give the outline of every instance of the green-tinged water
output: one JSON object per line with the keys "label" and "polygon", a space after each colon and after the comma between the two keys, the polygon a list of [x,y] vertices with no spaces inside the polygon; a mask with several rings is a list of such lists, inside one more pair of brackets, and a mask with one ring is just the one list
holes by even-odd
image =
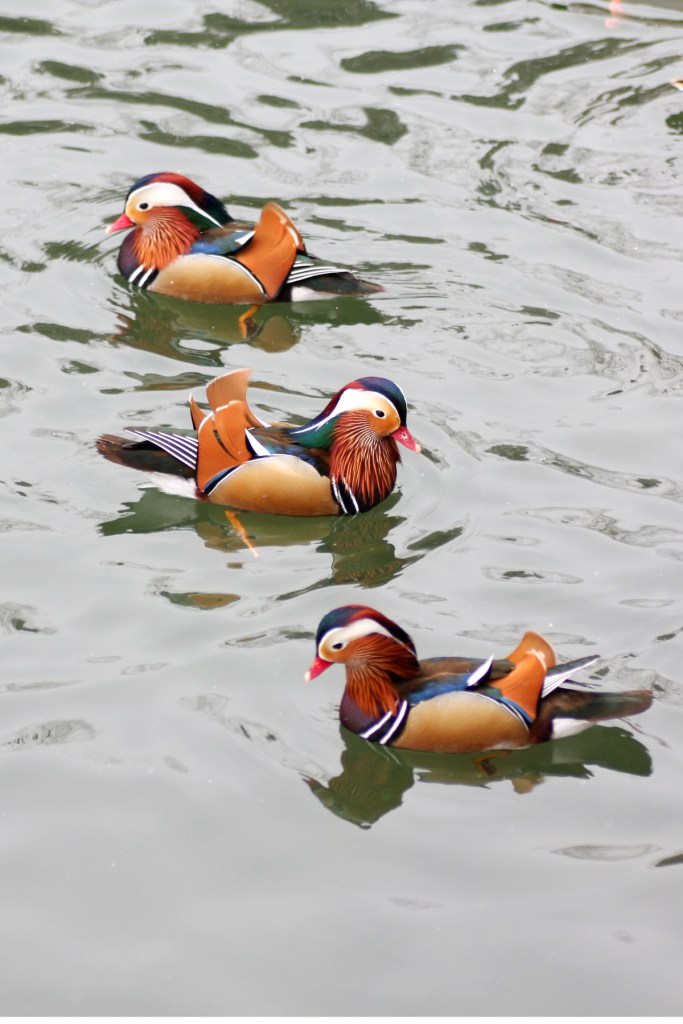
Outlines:
{"label": "green-tinged water", "polygon": [[[683,75],[681,2],[553,3],[536,0],[165,1],[30,0],[6,3],[0,7],[1,136],[3,177],[0,413],[3,428],[0,605],[3,665],[0,677],[0,1012],[7,1014],[680,1014],[681,904],[683,897],[683,467],[680,442],[683,360],[681,145],[683,94],[669,83]],[[187,397],[224,369],[253,366],[252,402],[267,420],[310,417],[344,383],[368,373],[393,378],[403,387],[424,457],[405,452],[396,494],[359,519],[303,520],[245,514],[240,518],[260,556],[247,549],[222,510],[145,487],[143,477],[99,458],[95,437],[131,426],[187,428]],[[549,637],[562,661],[599,651],[604,658],[587,677],[607,689],[654,688],[652,710],[564,741],[487,759],[388,753],[339,730],[342,671],[305,684],[320,615],[349,601],[375,606],[410,631],[421,655],[506,653],[529,627]],[[162,169],[186,173],[248,218],[269,198],[284,204],[315,254],[349,265],[387,289],[371,299],[272,306],[259,314],[260,334],[242,341],[237,308],[200,306],[133,291],[116,273],[117,238],[103,235],[136,177]]]}

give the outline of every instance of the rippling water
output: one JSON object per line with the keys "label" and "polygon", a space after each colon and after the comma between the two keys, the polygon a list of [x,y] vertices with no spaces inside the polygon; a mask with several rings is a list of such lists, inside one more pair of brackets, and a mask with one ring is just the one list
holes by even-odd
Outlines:
{"label": "rippling water", "polygon": [[[2,635],[2,1013],[670,1014],[679,1012],[681,871],[683,478],[679,441],[683,378],[680,155],[683,114],[680,2],[549,3],[538,0],[163,2],[29,0],[0,10],[4,210],[0,268],[2,275]],[[244,514],[256,560],[219,510],[141,487],[140,477],[98,459],[95,436],[135,424],[186,427],[186,395],[226,367],[253,366],[256,404],[272,418],[309,417],[342,383],[369,372],[396,378],[408,395],[411,425],[427,457],[405,456],[397,494],[358,521],[296,521]],[[410,630],[422,654],[501,652],[528,627],[546,633],[564,659],[599,650],[605,658],[591,677],[609,688],[654,687],[656,704],[640,718],[490,761],[386,753],[339,731],[340,672],[304,686],[320,612],[351,600],[375,605]],[[286,205],[313,251],[384,283],[387,292],[370,300],[269,307],[252,342],[240,339],[236,311],[132,293],[115,269],[116,240],[102,235],[136,177],[162,168],[185,172],[247,216],[270,197]]]}

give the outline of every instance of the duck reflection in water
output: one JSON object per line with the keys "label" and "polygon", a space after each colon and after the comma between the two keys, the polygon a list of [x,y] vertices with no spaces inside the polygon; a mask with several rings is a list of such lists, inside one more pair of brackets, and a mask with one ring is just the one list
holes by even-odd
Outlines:
{"label": "duck reflection in water", "polygon": [[[380,507],[356,517],[283,517],[240,512],[240,521],[252,545],[268,558],[268,548],[298,546],[311,548],[316,554],[330,559],[313,563],[310,555],[302,558],[302,565],[320,565],[319,577],[312,583],[304,584],[299,591],[282,595],[284,600],[314,589],[353,582],[367,588],[375,587],[397,578],[406,567],[423,556],[422,551],[399,556],[390,539],[391,534],[405,523],[405,517],[390,514],[400,499],[400,494],[392,494]],[[244,554],[246,545],[223,507],[167,495],[153,488],[144,491],[139,500],[124,503],[122,511],[114,518],[99,523],[102,536],[113,536],[130,533],[140,534],[193,529],[207,548],[229,556]],[[240,563],[231,561],[231,567],[239,567]]]}
{"label": "duck reflection in water", "polygon": [[617,771],[639,776],[649,776],[653,770],[650,754],[644,745],[623,727],[594,726],[578,736],[513,751],[493,751],[478,755],[440,755],[393,749],[370,743],[340,727],[340,733],[343,744],[340,773],[324,782],[309,776],[303,779],[313,794],[333,814],[359,827],[369,828],[383,817],[401,806],[404,795],[415,782],[485,787],[500,782],[509,782],[519,795],[532,793],[536,787],[555,778],[592,779],[595,774],[594,769]]}
{"label": "duck reflection in water", "polygon": [[382,285],[364,280],[349,270],[308,253],[303,237],[286,212],[277,204],[269,201],[262,207],[257,223],[237,221],[218,198],[187,177],[173,172],[154,172],[136,180],[126,195],[124,212],[106,228],[107,234],[126,232],[117,259],[118,270],[134,288],[213,305],[247,305],[247,311],[239,318],[244,338],[259,330],[252,318],[264,304],[316,299],[337,299],[350,296],[368,297],[384,291]]}
{"label": "duck reflection in water", "polygon": [[[245,345],[240,323],[241,307],[204,305],[166,296],[137,292],[122,294],[116,309],[118,326],[111,336],[111,342],[197,364],[220,368],[225,365],[224,349],[236,343]],[[358,299],[344,298],[333,303],[300,303],[290,306],[266,306],[259,312],[259,328],[247,339],[252,347],[271,353],[285,352],[317,328],[325,331],[392,322],[397,323],[396,317]],[[187,339],[197,339],[202,349],[191,341]],[[410,325],[409,321],[400,320],[401,325]]]}
{"label": "duck reflection in water", "polygon": [[[223,354],[225,347],[237,343],[244,344],[239,322],[240,308],[231,307],[203,306],[165,297],[152,296],[142,293],[126,297],[126,309],[119,309],[117,313],[118,326],[110,338],[115,343],[123,343],[133,348],[164,355],[171,358],[218,368],[223,365]],[[300,326],[280,313],[270,311],[263,316],[259,331],[249,339],[253,347],[269,352],[284,352],[297,343],[301,336]]]}

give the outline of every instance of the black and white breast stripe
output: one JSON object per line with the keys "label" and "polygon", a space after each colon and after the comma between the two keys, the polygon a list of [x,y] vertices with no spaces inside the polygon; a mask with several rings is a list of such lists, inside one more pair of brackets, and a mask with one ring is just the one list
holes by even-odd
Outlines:
{"label": "black and white breast stripe", "polygon": [[359,734],[362,737],[385,746],[392,739],[397,738],[405,724],[409,710],[409,703],[403,700],[395,713],[390,711]]}
{"label": "black and white breast stripe", "polygon": [[360,513],[361,509],[356,498],[351,490],[343,479],[337,479],[333,474],[330,478],[330,483],[333,495],[344,514],[351,515]]}
{"label": "black and white breast stripe", "polygon": [[158,275],[159,271],[155,267],[147,268],[142,265],[138,265],[132,273],[128,277],[128,282],[134,284],[143,289],[147,288],[151,285]]}

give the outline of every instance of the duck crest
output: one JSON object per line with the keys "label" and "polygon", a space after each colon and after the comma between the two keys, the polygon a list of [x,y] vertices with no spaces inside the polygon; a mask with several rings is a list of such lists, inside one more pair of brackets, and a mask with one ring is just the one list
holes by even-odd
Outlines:
{"label": "duck crest", "polygon": [[[203,219],[205,227],[215,226],[216,222],[220,224],[229,224],[233,219],[223,204],[219,199],[185,176],[172,172],[156,172],[144,176],[137,180],[130,188],[126,197],[126,203],[135,192],[149,185],[165,183],[175,185],[185,193],[195,207],[207,214]],[[197,210],[190,207],[181,207],[187,216],[197,215]]]}
{"label": "duck crest", "polygon": [[200,234],[199,228],[189,220],[178,210],[167,208],[156,212],[133,234],[133,246],[135,255],[140,265],[161,270],[168,266],[177,258],[187,252]]}
{"label": "duck crest", "polygon": [[358,382],[352,382],[333,395],[322,411],[302,426],[289,429],[290,436],[305,447],[330,449],[333,441],[333,433],[337,418],[341,413],[337,408],[345,393],[351,390],[365,390],[360,387]]}
{"label": "duck crest", "polygon": [[400,696],[395,684],[418,676],[420,669],[419,662],[411,649],[393,638],[374,633],[354,641],[353,658],[347,664],[347,695],[364,715],[373,720],[387,713],[395,714],[399,706]]}
{"label": "duck crest", "polygon": [[397,464],[402,461],[397,445],[392,436],[379,437],[371,428],[366,411],[360,411],[344,413],[334,424],[330,454],[330,482],[336,499],[344,512],[351,513],[367,511],[386,498],[392,492],[397,476]]}

